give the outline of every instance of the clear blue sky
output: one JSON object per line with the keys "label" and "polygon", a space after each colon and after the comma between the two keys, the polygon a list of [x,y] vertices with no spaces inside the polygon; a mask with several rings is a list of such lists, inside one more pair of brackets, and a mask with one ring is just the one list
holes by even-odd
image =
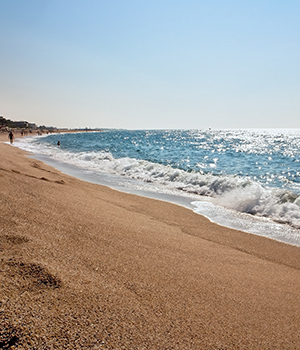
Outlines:
{"label": "clear blue sky", "polygon": [[63,127],[90,127],[144,129],[179,128],[183,129],[224,128],[300,128],[300,0],[294,0],[204,0],[38,0],[0,0],[0,114],[7,118]]}

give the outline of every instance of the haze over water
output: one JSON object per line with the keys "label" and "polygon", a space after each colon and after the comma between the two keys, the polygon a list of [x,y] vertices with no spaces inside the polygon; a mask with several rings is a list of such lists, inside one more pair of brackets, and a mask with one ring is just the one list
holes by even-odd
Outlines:
{"label": "haze over water", "polygon": [[[300,129],[280,130],[246,130],[104,130],[103,132],[51,135],[44,137],[27,138],[17,141],[16,145],[46,159],[76,167],[77,169],[89,174],[100,183],[108,179],[109,185],[134,192],[138,190],[159,195],[164,194],[187,198],[194,210],[223,225],[266,236],[300,246]],[[59,139],[61,146],[57,145]]]}

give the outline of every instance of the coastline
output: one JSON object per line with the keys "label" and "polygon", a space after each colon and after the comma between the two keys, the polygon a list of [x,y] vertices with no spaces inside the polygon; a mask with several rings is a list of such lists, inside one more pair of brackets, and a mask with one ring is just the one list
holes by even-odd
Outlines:
{"label": "coastline", "polygon": [[300,345],[299,327],[300,323],[300,248],[262,237],[218,226],[198,214],[177,205],[119,192],[106,187],[85,182],[64,174],[39,161],[26,157],[26,152],[0,142],[1,162],[0,170],[1,196],[1,255],[0,342],[15,340],[15,348],[40,347],[95,349],[143,349],[247,349],[298,349]]}
{"label": "coastline", "polygon": [[[73,152],[62,152],[56,147],[56,143],[62,141],[64,144],[70,135],[58,136],[60,134],[54,134],[49,137],[50,144],[54,142],[54,149],[42,146],[43,142],[38,142],[39,136],[35,137],[37,143],[36,147],[30,142],[31,138],[24,140],[16,139],[17,147],[29,152],[33,152],[32,157],[45,163],[66,174],[77,178],[81,180],[109,187],[119,191],[165,201],[186,207],[201,215],[206,217],[211,221],[219,225],[249,233],[273,239],[285,243],[300,247],[299,225],[297,219],[297,208],[289,206],[278,200],[281,196],[291,196],[288,187],[284,189],[285,194],[274,191],[269,192],[260,188],[260,184],[255,182],[253,187],[249,186],[250,192],[246,193],[241,185],[237,183],[237,191],[233,196],[241,203],[241,207],[226,191],[226,185],[232,193],[232,183],[233,179],[230,175],[224,179],[226,183],[220,184],[221,192],[215,195],[213,194],[218,186],[215,182],[215,178],[204,177],[196,180],[187,174],[181,174],[179,181],[183,183],[185,188],[181,189],[182,184],[172,180],[172,176],[178,177],[176,173],[170,176],[168,169],[158,165],[156,169],[143,169],[143,164],[137,168],[128,165],[125,157],[119,162],[113,158],[112,163],[104,162],[100,165],[101,159],[94,158],[93,152],[87,152],[88,158],[81,157],[77,158]],[[212,192],[207,195],[203,194],[199,196],[198,191],[197,181],[204,181]],[[84,137],[90,138],[95,136],[80,132],[79,138]],[[110,166],[117,166],[117,172],[112,175]],[[227,198],[222,204],[222,190]],[[71,141],[74,136],[76,132],[72,132]],[[208,190],[204,184],[204,191]],[[156,172],[160,173],[157,179]],[[242,208],[246,206],[245,213]],[[256,207],[255,202],[260,204]],[[254,215],[248,214],[253,211]],[[99,166],[100,171],[96,170]]]}

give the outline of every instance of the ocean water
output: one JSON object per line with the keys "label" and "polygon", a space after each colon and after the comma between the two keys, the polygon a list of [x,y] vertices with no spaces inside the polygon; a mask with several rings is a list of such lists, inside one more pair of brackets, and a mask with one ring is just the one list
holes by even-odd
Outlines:
{"label": "ocean water", "polygon": [[34,156],[66,172],[86,180],[91,181],[129,192],[169,201],[185,206],[219,224],[300,246],[300,130],[295,129],[283,130],[254,130],[104,130],[100,132],[69,133],[30,137],[16,140],[15,145],[25,150],[32,152]]}

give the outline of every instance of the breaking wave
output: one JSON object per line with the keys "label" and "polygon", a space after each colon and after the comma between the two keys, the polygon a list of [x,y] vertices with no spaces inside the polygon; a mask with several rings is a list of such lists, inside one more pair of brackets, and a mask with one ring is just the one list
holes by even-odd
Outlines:
{"label": "breaking wave", "polygon": [[76,152],[63,150],[50,144],[44,143],[33,143],[28,140],[16,142],[16,146],[32,152],[38,153],[51,158],[57,161],[76,166],[88,171],[99,173],[113,174],[150,183],[162,185],[172,191],[190,193],[196,195],[214,198],[214,203],[223,207],[245,213],[251,214],[256,216],[268,218],[276,222],[287,224],[295,228],[300,228],[300,201],[299,194],[289,189],[265,186],[249,177],[236,175],[206,173],[201,170],[186,170],[142,159],[127,157],[115,158],[110,151],[90,151]]}

